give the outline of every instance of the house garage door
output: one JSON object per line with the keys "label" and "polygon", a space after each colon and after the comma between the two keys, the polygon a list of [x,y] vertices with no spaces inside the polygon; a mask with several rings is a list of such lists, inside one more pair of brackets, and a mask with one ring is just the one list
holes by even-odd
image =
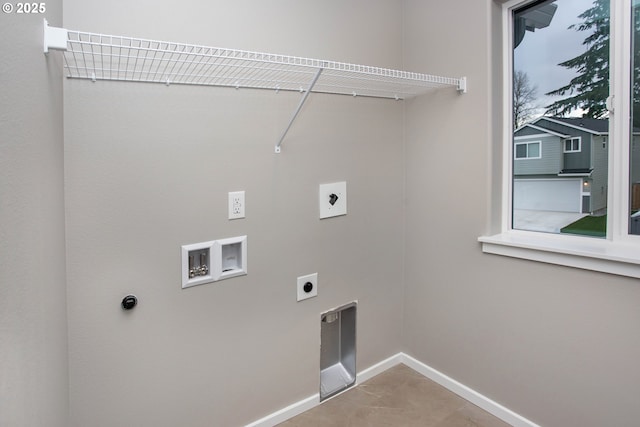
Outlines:
{"label": "house garage door", "polygon": [[520,209],[550,211],[571,212],[581,212],[581,205],[582,179],[571,179],[519,179],[514,180],[514,194],[513,203],[514,209]]}

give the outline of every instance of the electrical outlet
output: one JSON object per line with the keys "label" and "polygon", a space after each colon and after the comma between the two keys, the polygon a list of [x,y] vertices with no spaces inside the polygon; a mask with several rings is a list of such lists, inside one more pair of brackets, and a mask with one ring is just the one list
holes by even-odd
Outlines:
{"label": "electrical outlet", "polygon": [[298,277],[297,280],[297,301],[301,301],[309,298],[317,296],[318,292],[318,274],[316,273]]}
{"label": "electrical outlet", "polygon": [[228,219],[236,219],[245,218],[245,191],[238,191],[236,192],[228,192]]}

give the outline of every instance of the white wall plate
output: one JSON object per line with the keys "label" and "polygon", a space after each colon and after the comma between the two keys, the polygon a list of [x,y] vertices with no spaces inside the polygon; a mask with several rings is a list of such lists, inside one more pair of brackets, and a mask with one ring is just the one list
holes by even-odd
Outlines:
{"label": "white wall plate", "polygon": [[182,245],[182,288],[204,284],[247,274],[247,235],[187,245]]}
{"label": "white wall plate", "polygon": [[213,241],[212,258],[213,261],[212,274],[215,281],[248,274],[247,273],[247,235],[235,237]]}
{"label": "white wall plate", "polygon": [[237,191],[233,192],[228,192],[228,219],[238,219],[245,218],[245,191]]}
{"label": "white wall plate", "polygon": [[347,195],[346,182],[340,182],[325,184],[321,184],[319,190],[319,197],[320,219],[338,216],[347,214]]}
{"label": "white wall plate", "polygon": [[316,273],[298,277],[297,280],[297,301],[301,301],[309,298],[317,296],[318,292],[318,274]]}
{"label": "white wall plate", "polygon": [[[182,288],[185,288],[212,282],[216,280],[213,275],[212,260],[214,241],[198,243],[182,246],[182,266],[181,270],[182,284]],[[202,268],[206,265],[206,269]]]}

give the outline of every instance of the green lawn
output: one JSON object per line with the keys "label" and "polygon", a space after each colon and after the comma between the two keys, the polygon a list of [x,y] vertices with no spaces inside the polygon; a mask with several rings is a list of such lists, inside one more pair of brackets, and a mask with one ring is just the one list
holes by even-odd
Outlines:
{"label": "green lawn", "polygon": [[562,233],[600,237],[606,237],[606,226],[607,218],[606,214],[601,216],[586,216],[564,227],[560,231]]}

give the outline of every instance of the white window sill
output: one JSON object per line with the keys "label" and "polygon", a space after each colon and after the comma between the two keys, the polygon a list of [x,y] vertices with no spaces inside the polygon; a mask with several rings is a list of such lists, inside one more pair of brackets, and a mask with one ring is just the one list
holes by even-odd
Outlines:
{"label": "white window sill", "polygon": [[483,252],[488,253],[590,270],[631,277],[640,278],[640,245],[636,242],[614,242],[610,240],[586,237],[550,234],[512,230],[507,232],[491,236],[483,236],[478,239],[482,244]]}

